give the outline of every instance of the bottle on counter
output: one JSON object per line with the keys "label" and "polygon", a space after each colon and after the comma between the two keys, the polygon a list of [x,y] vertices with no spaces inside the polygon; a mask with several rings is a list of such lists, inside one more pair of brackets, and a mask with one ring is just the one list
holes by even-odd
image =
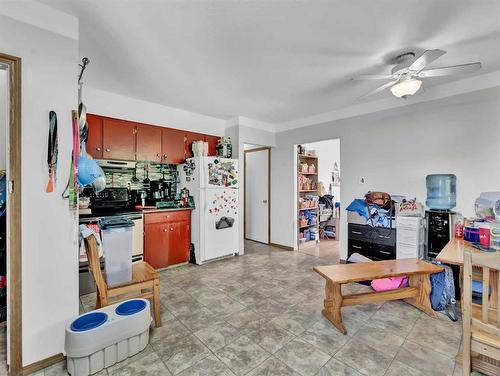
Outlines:
{"label": "bottle on counter", "polygon": [[455,238],[460,239],[464,238],[463,237],[463,231],[464,227],[463,223],[463,219],[462,215],[458,214],[457,214],[455,218]]}

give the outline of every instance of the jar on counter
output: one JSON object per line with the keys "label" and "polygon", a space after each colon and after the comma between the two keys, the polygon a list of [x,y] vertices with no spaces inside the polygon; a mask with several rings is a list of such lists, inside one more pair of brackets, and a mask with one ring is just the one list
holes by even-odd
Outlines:
{"label": "jar on counter", "polygon": [[500,222],[498,221],[494,221],[490,223],[490,248],[492,248],[496,250],[496,251],[500,251]]}

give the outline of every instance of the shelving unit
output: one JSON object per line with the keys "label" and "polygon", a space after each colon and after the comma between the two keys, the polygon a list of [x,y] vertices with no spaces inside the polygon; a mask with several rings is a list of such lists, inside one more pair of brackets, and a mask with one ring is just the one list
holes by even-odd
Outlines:
{"label": "shelving unit", "polygon": [[[304,247],[315,246],[319,239],[319,209],[317,204],[318,170],[318,158],[314,156],[299,154],[297,156],[297,186],[298,190],[297,199],[297,224],[299,240],[299,249]],[[310,224],[302,224],[301,220],[307,212],[316,214],[316,218],[315,222]],[[301,201],[310,196],[316,197],[316,204],[312,207],[301,207]],[[316,239],[311,240],[301,241],[301,234],[307,234],[310,230],[317,234]],[[313,170],[302,171],[302,164],[306,164],[309,166],[314,166]],[[304,179],[308,183],[304,184]]]}

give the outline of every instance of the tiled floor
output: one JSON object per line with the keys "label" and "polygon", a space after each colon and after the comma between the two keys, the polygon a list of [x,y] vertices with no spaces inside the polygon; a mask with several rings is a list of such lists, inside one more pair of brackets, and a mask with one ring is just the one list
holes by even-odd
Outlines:
{"label": "tiled floor", "polygon": [[304,247],[299,247],[300,252],[321,258],[332,263],[338,263],[340,258],[340,242],[337,240],[321,239],[319,243],[314,246]]}
{"label": "tiled floor", "polygon": [[[431,319],[411,306],[401,302],[390,302],[379,305],[356,306],[343,309],[348,335],[341,335],[320,313],[323,299],[324,281],[312,271],[312,266],[332,263],[318,257],[296,252],[289,252],[248,241],[245,255],[200,266],[191,265],[161,272],[161,287],[163,327],[151,329],[150,345],[141,353],[102,372],[97,375],[253,375],[368,375],[372,376],[381,375],[461,375],[461,369],[455,365],[454,358],[459,350],[461,332],[459,323],[452,323],[445,317]],[[42,371],[39,375],[61,375],[66,374],[62,363]],[[92,296],[81,300],[83,307],[91,309],[94,302]],[[350,291],[367,290],[365,286],[354,284],[345,287]]]}

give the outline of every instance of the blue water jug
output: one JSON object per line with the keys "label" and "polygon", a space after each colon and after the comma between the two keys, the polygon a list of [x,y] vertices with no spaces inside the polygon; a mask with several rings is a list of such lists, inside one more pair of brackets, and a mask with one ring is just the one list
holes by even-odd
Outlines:
{"label": "blue water jug", "polygon": [[431,209],[446,210],[454,208],[456,205],[456,176],[453,174],[433,174],[431,175],[427,175],[426,179],[427,195],[426,206]]}

